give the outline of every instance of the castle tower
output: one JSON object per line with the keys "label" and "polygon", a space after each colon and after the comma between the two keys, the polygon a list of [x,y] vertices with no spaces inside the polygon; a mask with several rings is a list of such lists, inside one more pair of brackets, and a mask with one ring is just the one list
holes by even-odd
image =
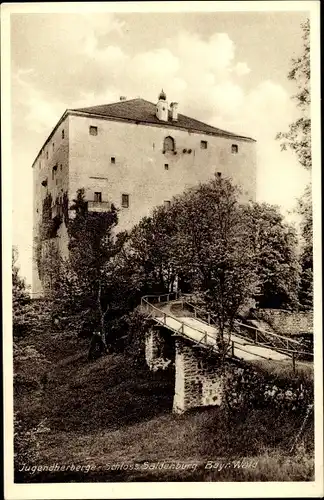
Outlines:
{"label": "castle tower", "polygon": [[168,105],[166,95],[162,88],[162,90],[159,95],[159,99],[157,104],[156,107],[156,115],[159,120],[167,122],[168,120]]}

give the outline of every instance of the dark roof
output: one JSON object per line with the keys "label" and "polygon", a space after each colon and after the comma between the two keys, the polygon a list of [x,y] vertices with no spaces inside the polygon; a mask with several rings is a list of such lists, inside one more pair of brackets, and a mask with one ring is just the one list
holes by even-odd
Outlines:
{"label": "dark roof", "polygon": [[175,122],[171,121],[167,122],[161,122],[156,116],[156,105],[150,102],[140,98],[122,101],[115,103],[71,110],[68,111],[80,112],[92,115],[100,116],[118,120],[125,120],[133,122],[145,123],[163,126],[164,127],[186,129],[190,131],[219,136],[244,139],[254,141],[254,139],[236,134],[217,128],[181,114],[178,114],[178,120]]}

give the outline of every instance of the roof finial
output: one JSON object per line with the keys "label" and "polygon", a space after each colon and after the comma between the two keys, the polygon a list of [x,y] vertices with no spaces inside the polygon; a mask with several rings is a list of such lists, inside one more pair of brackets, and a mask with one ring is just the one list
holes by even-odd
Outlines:
{"label": "roof finial", "polygon": [[159,95],[159,100],[166,100],[166,95],[164,91],[163,92],[163,88]]}

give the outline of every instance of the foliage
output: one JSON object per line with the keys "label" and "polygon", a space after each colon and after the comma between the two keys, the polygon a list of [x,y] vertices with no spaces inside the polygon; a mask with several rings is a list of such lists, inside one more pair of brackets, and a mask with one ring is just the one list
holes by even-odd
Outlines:
{"label": "foliage", "polygon": [[116,209],[112,207],[110,211],[102,213],[88,212],[87,203],[84,198],[84,190],[80,188],[70,210],[75,212],[75,216],[68,222],[69,248],[69,260],[61,259],[59,267],[59,277],[52,289],[52,296],[55,315],[68,315],[73,317],[75,326],[79,330],[85,327],[87,322],[90,330],[99,329],[104,333],[106,328],[106,317],[110,309],[112,301],[111,288],[112,288],[110,260],[117,254],[121,245],[119,237],[115,242],[112,232],[118,221]]}
{"label": "foliage", "polygon": [[296,121],[290,124],[288,132],[280,133],[276,136],[282,143],[282,149],[290,148],[295,152],[301,165],[309,171],[312,165],[311,152],[311,131],[310,108],[310,23],[309,19],[302,25],[303,37],[303,51],[301,55],[292,59],[292,67],[288,75],[288,79],[294,81],[297,87],[297,92],[293,97],[301,114]]}
{"label": "foliage", "polygon": [[192,287],[203,292],[207,305],[215,313],[219,334],[219,340],[223,341],[224,330],[232,331],[232,324],[241,305],[253,295],[257,281],[255,271],[253,249],[248,236],[249,228],[245,222],[245,214],[237,200],[238,190],[227,180],[216,177],[215,179],[190,190],[182,197],[177,199],[174,205],[174,218],[177,231],[174,241],[174,247],[177,251],[176,266],[181,269],[186,281],[192,282]]}
{"label": "foliage", "polygon": [[310,405],[314,403],[313,388],[313,381],[309,379],[309,374],[305,374],[300,371],[296,376],[293,372],[291,366],[284,365],[281,371],[278,365],[274,371],[271,366],[269,372],[265,363],[255,363],[254,366],[244,365],[232,368],[227,380],[225,393],[227,404],[231,410],[235,411],[246,412],[259,408],[278,408],[289,412],[304,413]]}
{"label": "foliage", "polygon": [[[240,309],[255,293],[257,284],[261,290],[262,305],[282,307],[296,307],[299,269],[296,253],[297,240],[293,228],[283,222],[283,217],[275,206],[254,203],[247,206],[240,205],[238,201],[238,190],[227,180],[216,177],[213,181],[188,190],[174,199],[170,208],[160,207],[154,210],[152,217],[145,217],[131,232],[123,251],[123,261],[119,260],[121,274],[127,277],[130,288],[138,290],[137,297],[146,293],[166,293],[173,290],[177,279],[179,288],[184,292],[200,290],[204,297],[206,305],[216,313],[220,339],[225,329],[231,329],[230,325]],[[127,273],[123,272],[123,267],[127,261]]]}
{"label": "foliage", "polygon": [[25,320],[25,314],[28,309],[30,301],[30,297],[28,291],[25,281],[19,274],[19,268],[17,263],[18,259],[18,251],[16,247],[13,247],[12,252],[12,307],[13,329],[14,335],[18,335],[23,333],[26,329]]}
{"label": "foliage", "polygon": [[[297,57],[292,59],[292,66],[287,79],[294,81],[297,87],[297,93],[293,96],[300,114],[297,120],[290,124],[288,132],[278,134],[277,137],[282,143],[282,150],[288,147],[295,152],[301,165],[308,170],[312,169],[311,146],[311,130],[310,107],[311,100],[310,93],[310,22],[309,19],[301,26],[303,33],[303,52]],[[301,229],[303,242],[303,246],[300,258],[301,272],[301,277],[299,291],[299,300],[301,308],[308,309],[312,307],[313,301],[313,276],[312,225],[312,208],[311,185],[306,187],[303,197],[299,198],[297,211],[302,217]]]}
{"label": "foliage", "polygon": [[164,207],[159,207],[154,210],[152,217],[144,217],[134,228],[131,232],[128,244],[127,255],[133,264],[134,274],[134,279],[141,284],[141,290],[143,294],[148,293],[164,293],[173,289],[175,279],[174,256],[174,247],[172,244],[172,239],[176,233],[176,230],[173,218],[174,214],[172,210],[168,210]]}
{"label": "foliage", "polygon": [[12,283],[13,305],[14,308],[18,306],[23,303],[27,302],[29,298],[28,290],[24,279],[19,275],[18,256],[18,251],[16,247],[12,247]]}
{"label": "foliage", "polygon": [[299,298],[300,306],[304,309],[311,309],[313,305],[313,234],[312,200],[311,185],[308,184],[303,195],[298,201],[297,211],[301,217],[301,224],[302,246],[300,258],[301,272],[301,276],[299,290]]}
{"label": "foliage", "polygon": [[256,257],[255,262],[260,289],[258,299],[260,307],[295,309],[298,307],[298,291],[300,271],[300,267],[298,262],[297,247],[298,240],[295,229],[290,225],[285,223],[282,215],[276,206],[270,205],[266,203],[252,203],[244,207],[250,229],[249,233],[252,237],[252,243]]}

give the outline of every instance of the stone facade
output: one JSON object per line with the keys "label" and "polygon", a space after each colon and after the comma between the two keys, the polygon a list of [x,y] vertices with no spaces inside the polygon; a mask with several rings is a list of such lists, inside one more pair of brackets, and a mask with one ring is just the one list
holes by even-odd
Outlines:
{"label": "stone facade", "polygon": [[[208,351],[202,350],[191,342],[179,336],[171,336],[162,328],[153,326],[146,334],[146,360],[150,369],[154,371],[167,368],[174,365],[175,386],[173,404],[173,412],[180,414],[190,409],[205,406],[219,406],[224,404],[226,395],[226,403],[233,409],[257,407],[265,407],[271,404],[278,407],[283,406],[290,408],[294,411],[305,410],[313,401],[312,382],[306,379],[301,381],[298,377],[293,376],[281,379],[274,374],[268,374],[266,365],[263,370],[246,363],[227,359],[221,367],[217,355],[209,355]],[[173,343],[175,350],[170,350],[170,338]]]}
{"label": "stone facade", "polygon": [[217,405],[221,405],[223,392],[223,376],[217,364],[217,358],[211,359],[193,345],[178,337],[176,341],[175,374],[175,391],[173,409],[174,413],[181,413],[191,408],[202,406]]}
{"label": "stone facade", "polygon": [[160,327],[156,326],[152,326],[146,334],[145,343],[145,356],[146,362],[149,367],[151,371],[156,371],[160,369],[166,369],[174,363],[174,349],[171,348],[175,346],[171,334],[171,332]]}
{"label": "stone facade", "polygon": [[[76,110],[67,110],[62,117],[44,144],[33,164],[34,186],[34,243],[39,239],[39,224],[42,218],[43,201],[50,193],[54,204],[57,200],[62,204],[62,196],[66,193],[70,205],[75,197],[78,189],[84,188],[86,198],[99,210],[109,209],[111,203],[120,209],[118,231],[129,229],[143,217],[149,215],[154,207],[171,201],[173,196],[180,194],[188,187],[207,181],[218,173],[233,180],[242,190],[242,201],[256,200],[256,153],[254,140],[229,134],[206,133],[181,128],[175,121],[148,123],[91,114]],[[61,255],[68,257],[68,235],[63,221],[57,233]],[[36,261],[34,257],[33,280],[33,292],[42,294],[42,285],[38,276]],[[174,150],[165,150],[166,138],[174,144]]]}
{"label": "stone facade", "polygon": [[292,335],[302,333],[313,333],[313,312],[293,312],[276,309],[257,309],[257,313],[259,317],[268,322],[275,332],[284,335]]}
{"label": "stone facade", "polygon": [[[220,372],[219,366],[217,364],[217,358],[209,358],[207,352],[202,352],[191,343],[186,342],[184,339],[170,336],[170,332],[166,332],[160,327],[152,326],[146,335],[145,344],[145,355],[146,361],[150,369],[154,371],[161,369],[166,369],[174,363],[175,369],[175,391],[173,405],[173,411],[176,413],[181,413],[191,408],[202,406],[217,405],[221,405],[224,380],[224,376]],[[171,341],[175,349],[175,353],[170,347]]]}

